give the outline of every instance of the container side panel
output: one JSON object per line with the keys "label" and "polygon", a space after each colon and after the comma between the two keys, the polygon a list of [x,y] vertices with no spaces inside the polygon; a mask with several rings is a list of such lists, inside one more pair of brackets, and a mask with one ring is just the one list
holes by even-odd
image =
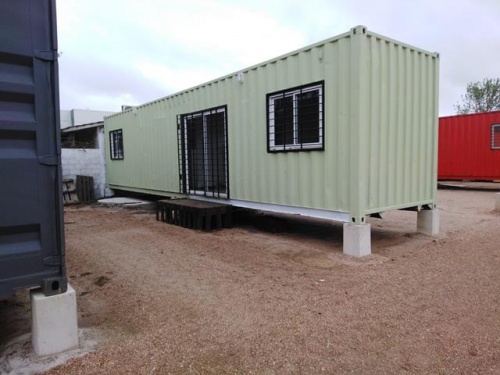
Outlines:
{"label": "container side panel", "polygon": [[438,178],[442,180],[500,180],[500,149],[492,148],[492,126],[496,124],[500,125],[500,112],[485,113],[455,116],[439,118],[439,153]]}
{"label": "container side panel", "polygon": [[368,151],[364,156],[362,167],[368,178],[365,212],[373,212],[414,205],[432,203],[435,198],[435,166],[437,162],[435,149],[437,116],[437,95],[436,91],[438,57],[374,36],[368,36],[366,74],[366,94],[363,98],[361,112],[368,114],[361,126],[368,142]]}
{"label": "container side panel", "polygon": [[[131,188],[148,190],[152,193],[179,193],[178,155],[177,142],[177,116],[168,108],[170,103],[162,101],[153,105],[139,108],[135,111],[130,111],[118,116],[105,119],[105,133],[106,161],[108,182],[113,188],[124,189]],[[123,160],[110,160],[110,146],[109,131],[122,129],[123,135]]]}
{"label": "container side panel", "polygon": [[[349,122],[348,106],[350,89],[349,39],[344,38],[331,43],[315,47],[298,54],[288,56],[250,71],[245,76],[244,82],[235,88],[240,92],[232,97],[238,97],[239,102],[229,107],[229,113],[237,119],[233,127],[229,124],[234,136],[229,144],[238,144],[230,151],[232,198],[259,202],[343,211],[348,211],[348,168],[349,159],[346,152],[348,146],[341,137],[348,134]],[[309,151],[274,153],[267,153],[267,108],[266,95],[273,92],[324,80],[324,151]]]}
{"label": "container side panel", "polygon": [[14,289],[41,286],[46,294],[53,294],[65,291],[66,285],[64,261],[64,244],[62,223],[61,182],[61,170],[58,117],[59,109],[58,99],[57,54],[55,19],[55,5],[53,1],[45,0],[35,1],[22,0],[0,2],[0,169],[2,180],[0,187],[0,298],[8,297]]}
{"label": "container side panel", "polygon": [[[124,160],[111,160],[109,150],[106,152],[108,177],[111,187],[117,188],[179,193],[179,174],[177,123],[177,116],[216,107],[227,105],[228,151],[230,199],[331,210],[348,211],[349,197],[348,175],[349,171],[348,145],[344,138],[349,136],[350,45],[349,37],[330,41],[252,68],[243,72],[238,80],[237,74],[140,107],[133,111],[129,111],[105,118],[106,144],[109,148],[109,131],[123,128]],[[268,153],[267,107],[267,94],[324,80],[324,150]]]}

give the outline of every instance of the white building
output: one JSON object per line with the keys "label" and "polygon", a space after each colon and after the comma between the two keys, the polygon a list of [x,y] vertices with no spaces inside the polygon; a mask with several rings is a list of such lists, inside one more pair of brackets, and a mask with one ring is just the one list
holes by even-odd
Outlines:
{"label": "white building", "polygon": [[72,109],[74,110],[61,110],[61,152],[63,179],[71,179],[76,181],[76,175],[92,176],[94,181],[94,196],[98,199],[103,197],[112,195],[112,191],[106,188],[106,180],[104,132],[104,127],[103,118],[115,112],[104,111],[84,110]]}

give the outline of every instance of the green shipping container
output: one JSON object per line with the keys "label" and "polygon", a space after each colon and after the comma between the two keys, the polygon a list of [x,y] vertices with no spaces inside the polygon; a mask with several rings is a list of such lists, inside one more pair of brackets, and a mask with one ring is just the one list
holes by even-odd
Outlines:
{"label": "green shipping container", "polygon": [[[105,118],[108,184],[111,188],[166,196],[185,195],[196,199],[221,200],[234,205],[271,211],[300,214],[345,222],[354,227],[367,225],[365,217],[394,209],[435,210],[437,171],[438,84],[439,56],[368,31],[365,26],[357,26],[346,33],[192,88]],[[422,219],[421,227],[428,226],[428,220]]]}

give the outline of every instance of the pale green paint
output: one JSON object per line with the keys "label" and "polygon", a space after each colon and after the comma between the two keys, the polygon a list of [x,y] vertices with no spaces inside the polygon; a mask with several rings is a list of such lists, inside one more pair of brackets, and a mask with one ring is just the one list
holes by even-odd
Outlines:
{"label": "pale green paint", "polygon": [[[243,70],[244,82],[239,84],[235,73],[105,119],[106,138],[110,130],[123,128],[125,157],[123,161],[111,161],[107,152],[108,181],[111,187],[160,194],[179,193],[179,180],[177,134],[177,115],[227,104],[229,147],[230,199],[348,212],[358,224],[366,214],[392,209],[435,203],[437,168],[438,75],[439,60],[437,55],[389,39],[357,27],[350,32]],[[266,94],[275,91],[324,80],[325,120],[325,151],[267,153],[266,116]]]}

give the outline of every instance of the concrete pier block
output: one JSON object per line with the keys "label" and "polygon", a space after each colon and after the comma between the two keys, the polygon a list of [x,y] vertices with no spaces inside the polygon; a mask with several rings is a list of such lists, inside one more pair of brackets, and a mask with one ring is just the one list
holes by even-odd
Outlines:
{"label": "concrete pier block", "polygon": [[67,292],[61,294],[50,296],[46,296],[39,290],[33,290],[30,295],[32,314],[32,342],[35,353],[40,356],[50,355],[62,352],[74,348],[78,346],[78,333],[77,318],[76,293],[69,284]]}
{"label": "concrete pier block", "polygon": [[343,230],[343,253],[347,255],[358,257],[366,256],[371,254],[371,229],[370,224],[356,224],[344,223]]}
{"label": "concrete pier block", "polygon": [[423,210],[418,212],[417,217],[417,230],[418,232],[433,236],[437,235],[439,232],[439,212],[436,208],[432,210]]}
{"label": "concrete pier block", "polygon": [[496,211],[500,211],[500,193],[496,193],[495,196],[495,209]]}

